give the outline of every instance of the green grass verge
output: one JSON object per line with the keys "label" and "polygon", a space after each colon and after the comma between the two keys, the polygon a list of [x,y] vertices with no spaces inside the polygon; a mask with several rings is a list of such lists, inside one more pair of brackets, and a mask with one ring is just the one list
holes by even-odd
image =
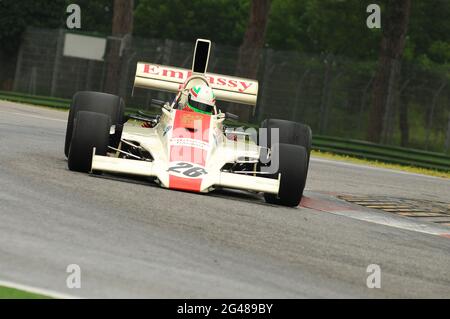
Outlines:
{"label": "green grass verge", "polygon": [[14,102],[24,103],[42,106],[46,106],[54,108],[69,108],[70,104],[70,100],[61,98],[33,95],[21,93],[4,91],[0,91],[0,99],[6,100]]}
{"label": "green grass verge", "polygon": [[402,171],[419,174],[432,176],[444,178],[450,178],[450,171],[444,171],[428,169],[414,166],[406,165],[395,164],[359,158],[353,157],[346,155],[340,155],[328,152],[313,150],[311,153],[311,155],[316,157],[339,161],[358,164],[371,166]]}
{"label": "green grass verge", "polygon": [[0,299],[51,299],[50,297],[38,294],[28,292],[17,289],[0,286]]}

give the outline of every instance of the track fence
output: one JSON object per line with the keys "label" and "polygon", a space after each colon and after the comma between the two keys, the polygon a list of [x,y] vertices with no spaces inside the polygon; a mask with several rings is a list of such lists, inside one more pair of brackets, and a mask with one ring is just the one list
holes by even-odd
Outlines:
{"label": "track fence", "polygon": [[[310,125],[316,135],[365,140],[373,79],[377,61],[355,61],[332,55],[308,55],[290,51],[275,51],[271,49],[264,49],[261,54],[259,75],[260,91],[252,122],[257,123],[267,117],[287,119],[304,122]],[[394,91],[394,100],[384,119],[383,143],[450,154],[450,91],[449,70],[434,71],[413,65],[403,64],[400,86]],[[104,91],[107,67],[105,62],[63,56],[61,46],[66,31],[30,28],[25,33],[19,54],[14,82],[14,91],[36,95],[69,98],[77,91],[84,90]],[[152,98],[169,99],[172,95],[160,92],[137,89],[131,97],[133,81],[137,60],[188,68],[192,60],[193,44],[168,40],[133,38],[124,49],[121,56],[119,93],[130,107],[148,109]],[[214,44],[209,64],[209,71],[221,74],[234,75],[239,48]],[[227,103],[221,103],[223,109],[229,108]]]}

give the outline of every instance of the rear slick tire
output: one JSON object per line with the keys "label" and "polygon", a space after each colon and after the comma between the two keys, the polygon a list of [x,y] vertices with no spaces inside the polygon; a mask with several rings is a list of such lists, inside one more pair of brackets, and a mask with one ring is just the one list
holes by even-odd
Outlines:
{"label": "rear slick tire", "polygon": [[261,128],[268,128],[267,137],[267,145],[263,145],[271,148],[272,143],[271,138],[271,129],[279,128],[279,139],[278,143],[291,144],[305,147],[307,151],[309,156],[311,150],[312,140],[312,135],[311,128],[307,125],[291,121],[278,119],[265,119],[261,124]]}

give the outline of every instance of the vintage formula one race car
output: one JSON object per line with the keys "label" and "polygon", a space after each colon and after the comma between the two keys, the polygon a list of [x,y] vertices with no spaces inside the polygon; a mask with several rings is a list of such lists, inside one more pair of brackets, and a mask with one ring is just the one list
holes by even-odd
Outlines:
{"label": "vintage formula one race car", "polygon": [[297,206],[301,200],[308,172],[311,143],[311,129],[306,125],[285,120],[267,119],[262,122],[259,132],[252,128],[244,129],[224,125],[225,119],[236,120],[236,115],[220,111],[215,104],[216,100],[256,106],[258,82],[254,80],[206,73],[211,41],[198,39],[195,46],[193,64],[190,70],[142,62],[137,63],[134,87],[177,93],[172,102],[152,101],[153,106],[161,108],[159,116],[140,112],[126,116],[123,98],[110,94],[86,91],[78,92],[73,96],[68,119],[65,143],[65,152],[70,170],[98,174],[104,173],[148,177],[163,187],[173,189],[195,192],[209,192],[219,188],[228,188],[263,193],[266,202],[287,206]]}

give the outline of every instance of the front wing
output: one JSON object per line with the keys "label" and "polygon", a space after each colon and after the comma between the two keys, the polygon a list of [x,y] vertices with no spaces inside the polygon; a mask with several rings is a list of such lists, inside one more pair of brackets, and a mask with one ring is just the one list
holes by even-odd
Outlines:
{"label": "front wing", "polygon": [[[160,182],[163,187],[169,188],[169,176],[167,164],[159,161],[143,161],[126,159],[114,157],[96,155],[94,148],[91,171],[100,171],[112,173],[125,174],[148,177],[156,177]],[[221,187],[262,192],[267,193],[278,194],[280,182],[280,176],[276,179],[275,179],[219,171],[215,172],[209,172],[205,178],[201,182],[200,192],[207,192],[217,187]]]}

